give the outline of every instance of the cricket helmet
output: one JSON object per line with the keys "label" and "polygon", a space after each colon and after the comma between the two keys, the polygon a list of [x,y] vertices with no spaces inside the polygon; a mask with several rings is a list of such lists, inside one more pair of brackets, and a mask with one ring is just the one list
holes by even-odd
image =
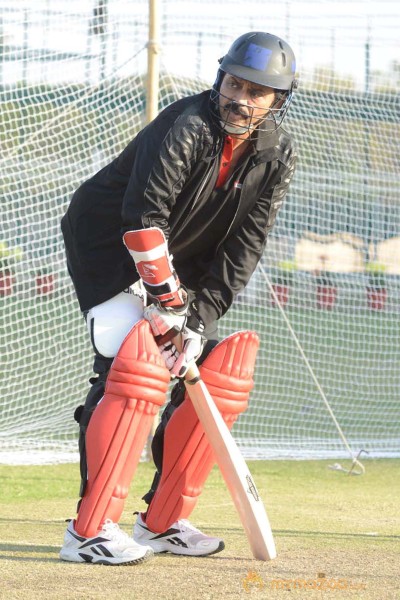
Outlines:
{"label": "cricket helmet", "polygon": [[[220,86],[226,73],[236,77],[260,85],[276,89],[276,100],[261,123],[258,123],[256,127],[251,125],[251,118],[247,130],[258,129],[275,130],[280,126],[286,114],[292,99],[293,92],[297,85],[297,81],[295,77],[296,65],[295,55],[289,44],[277,36],[263,32],[249,32],[236,39],[228,50],[227,54],[219,60],[220,65],[211,95],[213,113],[219,115]],[[233,126],[229,127],[229,122],[225,119],[224,123],[220,121],[223,129],[232,133]]]}

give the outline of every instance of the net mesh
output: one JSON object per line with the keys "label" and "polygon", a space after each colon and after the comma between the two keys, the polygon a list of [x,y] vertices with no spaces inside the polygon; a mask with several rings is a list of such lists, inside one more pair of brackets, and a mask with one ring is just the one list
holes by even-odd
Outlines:
{"label": "net mesh", "polygon": [[[234,427],[234,435],[248,457],[294,457],[341,456],[345,451],[339,434],[269,288],[271,282],[309,362],[353,450],[365,449],[375,456],[399,454],[399,316],[400,304],[399,101],[400,59],[397,36],[400,20],[397,2],[363,3],[353,1],[330,3],[321,1],[273,3],[266,9],[263,0],[244,3],[231,0],[224,2],[160,1],[161,47],[160,109],[176,99],[209,88],[215,77],[218,61],[234,38],[249,30],[267,30],[288,40],[296,53],[301,84],[284,125],[295,137],[300,158],[295,178],[260,265],[247,287],[221,322],[220,336],[245,328],[255,329],[262,339],[250,408]],[[0,462],[76,460],[77,456],[77,427],[71,415],[85,397],[92,364],[92,351],[65,264],[60,223],[75,187],[117,155],[145,123],[148,22],[148,1],[127,3],[116,0],[48,0],[8,2],[0,0],[0,113],[2,217],[0,227],[1,385]]]}

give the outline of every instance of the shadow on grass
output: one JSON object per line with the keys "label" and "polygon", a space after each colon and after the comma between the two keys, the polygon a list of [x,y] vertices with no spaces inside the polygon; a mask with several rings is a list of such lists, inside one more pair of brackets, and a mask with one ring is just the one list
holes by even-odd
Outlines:
{"label": "shadow on grass", "polygon": [[[384,541],[396,541],[400,540],[400,535],[395,534],[391,535],[387,534],[383,535],[372,533],[356,533],[338,532],[316,531],[295,530],[273,529],[273,535],[283,537],[321,537],[335,539],[372,539]],[[0,524],[14,524],[23,523],[41,526],[62,526],[66,527],[67,522],[71,519],[53,520],[27,519],[25,518],[0,518]],[[240,527],[222,527],[224,528],[210,527],[204,525],[203,528],[206,533],[221,535],[221,529],[226,531],[235,535],[243,535],[245,531]],[[131,528],[134,523],[120,522],[119,525],[125,530]]]}
{"label": "shadow on grass", "polygon": [[[372,539],[384,541],[396,541],[400,540],[400,535],[388,535],[390,534],[381,535],[373,533],[355,533],[337,532],[315,531],[295,530],[273,529],[273,535],[279,537],[321,537],[335,539]],[[224,527],[223,529],[228,532],[235,534],[242,535],[244,534],[243,530],[239,527]],[[221,528],[203,526],[204,531],[208,533],[221,534]]]}
{"label": "shadow on grass", "polygon": [[[41,562],[54,563],[59,562],[58,554],[60,550],[60,546],[39,545],[35,544],[29,545],[25,544],[7,543],[0,543],[0,561],[31,562]],[[54,554],[54,558],[52,557],[36,556],[39,554]],[[22,554],[28,554],[28,556],[15,556],[15,553]],[[29,556],[29,554],[36,555],[34,556]]]}
{"label": "shadow on grass", "polygon": [[373,533],[349,533],[314,531],[283,530],[274,530],[274,535],[289,537],[302,537],[306,536],[311,537],[321,537],[335,539],[370,539],[390,541],[396,541],[400,540],[400,535],[381,535]]}
{"label": "shadow on grass", "polygon": [[54,520],[50,520],[30,519],[22,517],[18,518],[9,518],[0,518],[0,524],[14,524],[23,523],[37,525],[55,526],[63,525],[67,528],[67,523],[69,519]]}
{"label": "shadow on grass", "polygon": [[[60,546],[33,545],[10,543],[0,543],[0,561],[27,562],[55,563],[72,564],[77,563],[68,563],[68,561],[60,561],[59,556]],[[225,562],[238,562],[243,563],[243,557],[222,556],[218,555],[188,557],[183,555],[173,555],[170,553],[161,553],[156,555],[157,560],[170,559],[172,556],[174,560],[180,560],[184,561],[189,558],[195,561],[201,562],[201,560],[217,560]],[[51,557],[37,556],[41,554],[54,554],[54,558]],[[15,556],[15,552],[22,555],[20,556]],[[29,556],[30,553],[36,556]],[[27,554],[28,556],[22,556],[23,554]]]}

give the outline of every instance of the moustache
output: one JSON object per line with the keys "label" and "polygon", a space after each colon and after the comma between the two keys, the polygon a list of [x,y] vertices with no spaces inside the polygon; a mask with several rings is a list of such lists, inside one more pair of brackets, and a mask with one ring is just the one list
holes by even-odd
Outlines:
{"label": "moustache", "polygon": [[234,101],[227,103],[224,108],[230,112],[234,113],[235,115],[240,116],[246,119],[250,119],[250,115],[248,113],[244,112],[243,111],[244,107],[243,107],[238,103]]}

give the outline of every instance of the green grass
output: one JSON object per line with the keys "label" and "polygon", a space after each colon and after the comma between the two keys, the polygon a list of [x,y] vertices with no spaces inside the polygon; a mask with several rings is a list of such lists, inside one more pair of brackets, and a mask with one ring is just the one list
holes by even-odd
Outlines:
{"label": "green grass", "polygon": [[[315,597],[317,590],[299,589],[305,580],[310,585],[345,585],[353,589],[320,591],[318,597],[376,599],[399,599],[400,522],[396,484],[400,479],[400,460],[367,460],[365,476],[350,476],[330,470],[326,461],[271,461],[249,462],[250,467],[266,505],[276,541],[278,556],[274,561],[263,563],[253,559],[233,505],[217,469],[213,470],[191,520],[206,532],[222,536],[226,544],[225,552],[206,558],[182,558],[164,554],[141,566],[118,568],[62,563],[57,559],[66,524],[63,520],[74,515],[78,484],[78,465],[30,466],[0,466],[0,598],[10,600],[129,598],[150,600],[203,598],[210,599],[252,597],[260,598]],[[138,468],[120,524],[128,532],[134,520],[133,511],[143,509],[141,498],[152,478],[152,465],[142,462]],[[278,585],[291,587],[290,591],[273,588]]]}
{"label": "green grass", "polygon": [[[292,327],[318,381],[324,391],[329,403],[348,439],[374,440],[368,450],[373,450],[375,440],[399,438],[400,406],[398,399],[398,391],[400,383],[400,321],[396,314],[375,313],[365,310],[345,313],[339,310],[332,311],[304,310],[289,308],[286,312]],[[266,440],[273,438],[279,427],[279,435],[294,440],[297,436],[337,440],[337,432],[313,380],[291,334],[277,309],[253,309],[243,310],[237,317],[233,311],[232,318],[236,318],[236,322],[228,322],[231,330],[240,328],[240,322],[252,322],[261,339],[261,345],[257,361],[255,390],[252,394],[249,410],[240,420],[241,431],[248,431],[255,421],[259,438]]]}
{"label": "green grass", "polygon": [[[91,374],[91,350],[85,328],[76,306],[68,306],[57,297],[45,300],[37,298],[21,303],[18,314],[14,314],[16,307],[5,299],[0,300],[0,312],[3,316],[3,330],[0,322],[3,364],[0,376],[2,398],[0,405],[0,419],[5,432],[19,422],[18,436],[20,440],[36,438],[52,441],[69,440],[75,445],[76,428],[72,415],[76,406],[84,400],[88,378]],[[397,313],[374,312],[359,309],[354,305],[353,311],[288,308],[287,314],[309,361],[348,440],[366,440],[361,445],[371,452],[383,448],[384,441],[398,438],[400,418],[398,391],[400,384],[400,320]],[[258,331],[261,342],[255,375],[256,383],[248,409],[235,427],[235,436],[244,440],[249,437],[265,440],[282,439],[294,448],[299,438],[310,440],[329,440],[333,448],[342,449],[338,434],[314,382],[278,309],[270,307],[266,301],[264,306],[236,305],[221,322],[220,337],[247,326]],[[33,413],[36,417],[35,428],[31,426]]]}

